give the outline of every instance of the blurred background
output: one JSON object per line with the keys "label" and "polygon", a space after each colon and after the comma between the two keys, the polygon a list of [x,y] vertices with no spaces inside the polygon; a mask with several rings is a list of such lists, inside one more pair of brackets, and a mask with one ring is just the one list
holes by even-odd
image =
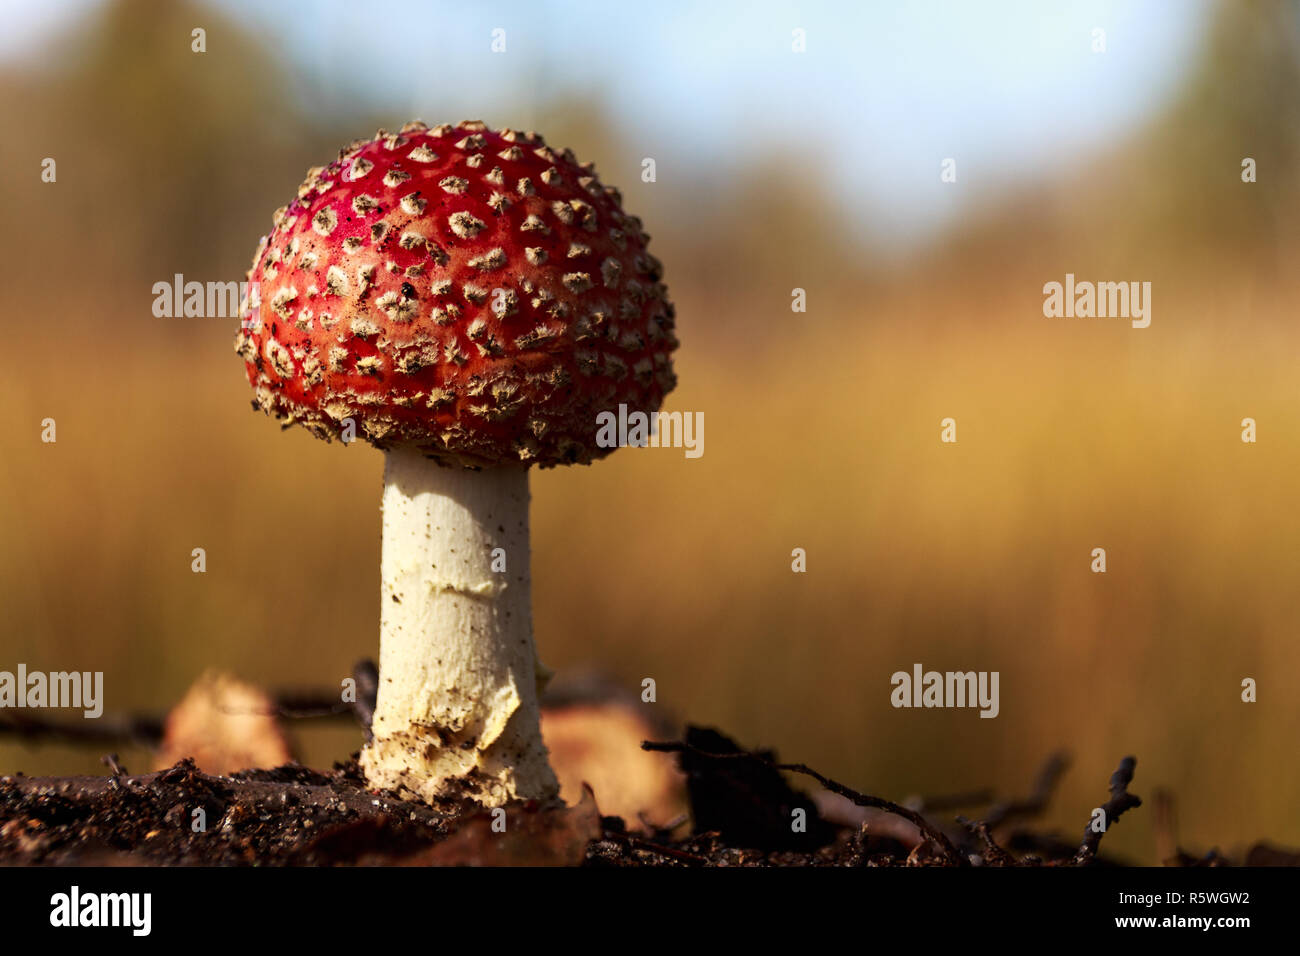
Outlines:
{"label": "blurred background", "polygon": [[[232,345],[238,319],[154,317],[154,282],[241,280],[273,210],[344,143],[413,118],[531,128],[591,161],[645,221],[679,312],[678,386],[667,407],[705,413],[705,456],[629,448],[591,467],[534,472],[534,622],[543,660],[564,674],[596,667],[632,689],[653,676],[664,713],[709,725],[886,798],[993,788],[1022,794],[1050,749],[1075,755],[1047,821],[1075,839],[1123,754],[1139,757],[1135,793],[1172,792],[1185,847],[1229,851],[1260,838],[1299,844],[1300,510],[1293,505],[1300,453],[1296,365],[1300,334],[1300,11],[1285,2],[737,4],[176,2],[53,0],[0,4],[1,311],[8,354],[0,392],[0,668],[104,670],[108,711],[165,711],[205,667],[223,667],[266,687],[337,687],[356,659],[377,654],[380,454],[367,446],[328,445],[249,411],[250,391]],[[928,669],[1000,671],[1001,714],[891,708],[889,675],[919,662]],[[1152,324],[1043,318],[1043,285],[1070,272],[1082,279],[1152,282]],[[0,771],[101,772],[97,750],[3,741]],[[1110,851],[1155,864],[1151,812],[1139,810],[1106,839]],[[360,746],[358,732],[338,725],[303,734],[302,759],[325,766]],[[940,419],[952,416],[959,443],[939,443]],[[1258,444],[1240,441],[1242,418],[1258,420]],[[1259,703],[1240,702],[1245,677],[1259,681]],[[1108,573],[1090,573],[1094,547],[1107,549]],[[43,418],[57,420],[57,444],[39,441]],[[1257,160],[1258,183],[1241,182],[1242,158]],[[791,573],[793,548],[807,549],[807,573]],[[57,183],[41,182],[43,158],[57,159]],[[207,549],[207,573],[191,572],[193,548]],[[793,288],[807,290],[807,313],[791,312]],[[192,29],[206,30],[206,53],[191,52]],[[957,182],[940,182],[944,159],[956,159]],[[645,157],[656,159],[656,182],[640,180]],[[806,53],[792,52],[793,29],[806,30]]]}

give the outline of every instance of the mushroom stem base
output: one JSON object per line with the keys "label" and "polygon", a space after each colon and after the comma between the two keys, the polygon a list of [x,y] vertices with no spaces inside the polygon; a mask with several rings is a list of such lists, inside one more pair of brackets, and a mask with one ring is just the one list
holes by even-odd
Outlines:
{"label": "mushroom stem base", "polygon": [[372,726],[373,740],[362,753],[361,763],[369,784],[430,801],[445,797],[467,797],[490,807],[516,799],[549,799],[559,792],[540,733],[530,596],[527,468],[513,466],[472,470],[441,466],[416,451],[403,449],[387,452],[383,504],[381,637],[378,698]]}

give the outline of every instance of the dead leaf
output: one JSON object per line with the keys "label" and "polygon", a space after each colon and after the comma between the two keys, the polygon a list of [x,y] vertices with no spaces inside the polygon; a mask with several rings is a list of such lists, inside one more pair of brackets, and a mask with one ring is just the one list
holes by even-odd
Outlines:
{"label": "dead leaf", "polygon": [[642,815],[661,825],[686,812],[685,779],[670,755],[642,751],[641,741],[661,737],[660,730],[622,701],[576,703],[542,708],[542,734],[561,787],[561,798],[570,804],[579,800],[585,783],[594,790],[603,812],[635,823]]}
{"label": "dead leaf", "polygon": [[167,716],[163,741],[153,769],[166,769],[185,757],[192,757],[200,770],[213,774],[225,774],[244,769],[277,767],[292,760],[289,742],[276,717],[274,702],[262,690],[227,673],[207,670],[191,687],[184,697]]}
{"label": "dead leaf", "polygon": [[451,835],[436,845],[406,858],[400,866],[578,866],[584,861],[588,845],[602,834],[601,819],[594,796],[589,788],[585,788],[581,800],[576,806],[555,808],[515,807],[480,813],[468,819]]}

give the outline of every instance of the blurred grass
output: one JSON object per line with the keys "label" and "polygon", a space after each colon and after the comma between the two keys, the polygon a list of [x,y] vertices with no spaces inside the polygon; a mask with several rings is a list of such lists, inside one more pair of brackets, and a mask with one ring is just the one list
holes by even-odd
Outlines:
{"label": "blurred grass", "polygon": [[[1294,687],[1300,514],[1287,506],[1290,478],[1300,466],[1289,365],[1300,335],[1280,321],[1252,340],[1175,333],[1179,326],[1217,328],[1195,303],[1156,302],[1151,330],[1041,319],[1036,286],[1026,277],[1027,294],[974,307],[954,290],[919,290],[847,334],[813,314],[795,317],[781,348],[730,358],[691,350],[691,326],[708,321],[685,294],[680,386],[671,407],[705,412],[706,455],[691,462],[676,451],[627,449],[592,467],[534,472],[536,631],[545,661],[563,671],[596,662],[630,685],[655,677],[662,707],[805,760],[854,785],[893,795],[1028,785],[1039,758],[1063,743],[1078,757],[1050,819],[1073,837],[1123,753],[1139,756],[1139,794],[1163,785],[1178,794],[1185,841],[1227,848],[1263,836],[1300,843],[1294,737],[1300,706]],[[379,453],[322,443],[249,412],[226,328],[213,321],[201,348],[180,356],[161,347],[126,351],[107,364],[81,349],[48,369],[40,391],[6,378],[0,400],[27,434],[8,434],[0,485],[5,514],[6,659],[34,667],[104,669],[111,710],[164,707],[205,666],[227,667],[268,686],[334,685],[376,647]],[[891,709],[889,675],[916,662],[929,668],[1001,671],[1001,715]],[[1150,859],[1149,816],[1133,815],[1111,845]],[[345,754],[349,736],[338,730],[304,754],[320,762]],[[1289,316],[1294,288],[1257,304],[1264,320]],[[0,753],[5,768],[54,766],[6,745]],[[1238,702],[1243,676],[1260,681],[1260,703]],[[39,420],[59,420],[58,444],[39,443]],[[1260,444],[1241,444],[1239,421],[1258,419]],[[938,442],[940,419],[957,419],[958,444]],[[1109,573],[1090,573],[1090,550],[1107,548]],[[808,549],[808,574],[790,572],[791,548]],[[207,574],[190,572],[191,548],[207,549]],[[950,333],[964,315],[980,335]]]}
{"label": "blurred grass", "polygon": [[[1299,187],[1279,173],[1300,162],[1297,66],[1259,4],[1230,4],[1182,99],[1146,133],[1082,169],[973,208],[943,242],[901,266],[849,241],[848,212],[815,188],[809,158],[770,152],[729,182],[638,183],[637,151],[611,139],[592,102],[532,104],[549,138],[593,159],[646,221],[680,314],[679,388],[669,407],[705,413],[705,457],[629,448],[594,466],[533,473],[535,631],[544,661],[562,671],[599,665],[632,687],[654,676],[661,706],[885,796],[1029,787],[1040,759],[1063,744],[1076,756],[1047,820],[1074,839],[1124,753],[1139,757],[1134,792],[1174,791],[1185,846],[1229,850],[1262,837],[1300,845],[1296,751],[1300,518],[1292,504],[1300,454],[1295,379]],[[85,28],[86,50],[32,94],[0,96],[0,164],[24,174],[0,179],[0,201],[22,227],[0,240],[16,280],[0,287],[10,361],[0,379],[0,668],[104,670],[108,710],[163,710],[206,667],[225,667],[268,687],[336,686],[358,658],[377,654],[380,455],[367,447],[328,446],[248,412],[249,391],[231,347],[235,319],[154,319],[150,285],[179,271],[199,280],[233,278],[306,167],[384,120],[294,111],[265,55],[215,18],[210,31],[228,31],[199,71],[151,51],[188,32],[194,5],[170,4],[165,16],[129,0]],[[1153,325],[1139,332],[1116,320],[1044,320],[1041,287],[1070,271],[1082,278],[1153,281]],[[1002,714],[892,709],[888,676],[917,662],[935,670],[1000,670]],[[99,772],[96,752],[0,743],[0,770]],[[1128,816],[1103,845],[1155,863],[1150,810]],[[303,759],[325,764],[359,745],[359,734],[343,727],[307,730]],[[1216,79],[1250,70],[1273,110],[1214,93]],[[177,74],[169,88],[115,68],[125,56]],[[29,174],[46,154],[60,156],[60,183],[48,187]],[[1247,148],[1268,176],[1242,187],[1235,173]],[[792,287],[809,289],[809,313],[789,312]],[[1259,421],[1259,444],[1240,443],[1241,418]],[[940,444],[939,421],[957,419],[958,444]],[[1259,703],[1238,701],[1245,676],[1259,680]],[[1093,547],[1107,548],[1108,574],[1089,572]],[[26,90],[29,77],[0,74],[0,91]],[[58,420],[58,444],[39,442],[44,417]],[[793,547],[808,550],[808,574],[790,572]],[[170,135],[197,115],[208,123],[204,134]],[[189,570],[194,547],[207,549],[207,574]]]}

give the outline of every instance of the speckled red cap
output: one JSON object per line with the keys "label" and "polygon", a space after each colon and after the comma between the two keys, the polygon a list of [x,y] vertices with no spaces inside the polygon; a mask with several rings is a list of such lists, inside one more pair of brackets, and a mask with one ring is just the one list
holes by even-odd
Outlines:
{"label": "speckled red cap", "polygon": [[431,128],[419,122],[348,146],[330,166],[311,169],[295,200],[274,214],[274,230],[258,245],[236,346],[255,391],[254,407],[330,439],[351,419],[357,435],[382,448],[410,444],[446,462],[466,465],[588,462],[613,450],[596,445],[597,415],[604,410],[656,411],[673,386],[674,312],[639,218],[623,213],[619,191],[601,184],[590,164],[579,165],[569,150],[554,151],[537,135],[468,122]]}

